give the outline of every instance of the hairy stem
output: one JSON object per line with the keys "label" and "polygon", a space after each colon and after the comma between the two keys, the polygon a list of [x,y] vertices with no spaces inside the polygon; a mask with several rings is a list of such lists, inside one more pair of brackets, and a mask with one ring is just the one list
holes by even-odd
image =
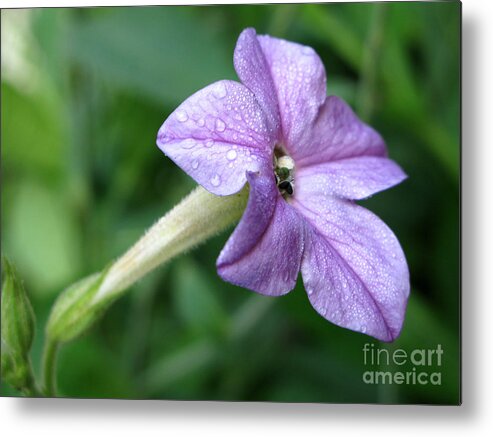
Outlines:
{"label": "hairy stem", "polygon": [[43,361],[43,393],[47,396],[56,396],[56,355],[60,345],[75,338],[87,330],[125,290],[155,268],[201,243],[235,223],[242,215],[248,200],[248,185],[238,193],[228,196],[215,196],[199,186],[148,230],[133,246],[107,269],[84,278],[66,289],[59,297],[53,307],[47,324],[46,339]]}
{"label": "hairy stem", "polygon": [[131,285],[161,264],[205,241],[239,220],[245,207],[248,195],[247,186],[239,193],[229,196],[215,196],[199,186],[148,230],[137,243],[133,246],[110,267],[95,297],[96,300],[117,294]]}

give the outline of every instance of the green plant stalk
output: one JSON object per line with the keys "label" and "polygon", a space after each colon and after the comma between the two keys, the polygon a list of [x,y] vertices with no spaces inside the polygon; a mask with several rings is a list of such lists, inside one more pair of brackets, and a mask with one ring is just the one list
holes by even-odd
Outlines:
{"label": "green plant stalk", "polygon": [[56,396],[56,362],[59,346],[58,342],[47,339],[45,343],[43,354],[43,394],[47,397],[51,397]]}
{"label": "green plant stalk", "polygon": [[137,243],[132,247],[110,267],[94,298],[95,302],[114,297],[158,266],[168,261],[176,255],[183,253],[222,231],[237,221],[241,216],[246,205],[248,190],[247,186],[240,192],[230,196],[217,196],[210,193],[201,187],[196,188],[176,206],[147,231]]}
{"label": "green plant stalk", "polygon": [[178,255],[187,251],[227,228],[239,220],[246,206],[248,197],[248,184],[241,192],[228,196],[215,196],[199,186],[159,220],[124,254],[107,269],[83,279],[67,288],[59,297],[53,307],[47,324],[43,363],[43,391],[46,396],[56,396],[56,363],[57,351],[62,344],[77,337],[87,330],[125,290],[154,269]]}

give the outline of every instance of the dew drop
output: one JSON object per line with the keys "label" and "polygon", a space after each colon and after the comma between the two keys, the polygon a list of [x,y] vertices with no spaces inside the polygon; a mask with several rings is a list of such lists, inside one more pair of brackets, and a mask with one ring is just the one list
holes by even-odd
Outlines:
{"label": "dew drop", "polygon": [[186,122],[188,119],[188,115],[186,111],[181,109],[176,111],[176,117],[179,122]]}
{"label": "dew drop", "polygon": [[207,139],[205,142],[205,146],[208,148],[212,147],[214,144],[214,140],[210,139]]}
{"label": "dew drop", "polygon": [[199,127],[203,127],[205,124],[205,120],[202,118],[201,118],[197,120],[197,124]]}
{"label": "dew drop", "polygon": [[220,82],[216,85],[216,86],[213,91],[214,96],[219,99],[220,99],[224,98],[227,94],[227,91],[224,83]]}
{"label": "dew drop", "polygon": [[224,122],[224,121],[219,118],[217,120],[216,118],[215,127],[216,131],[221,132],[223,132],[225,130],[226,126]]}
{"label": "dew drop", "polygon": [[227,152],[226,156],[228,160],[233,161],[237,158],[237,154],[236,150],[232,150],[232,149]]}
{"label": "dew drop", "polygon": [[310,55],[313,54],[314,50],[310,47],[307,46],[303,47],[302,52],[302,53],[306,55]]}
{"label": "dew drop", "polygon": [[187,139],[181,142],[181,147],[184,149],[191,149],[195,147],[197,143],[193,140],[191,139]]}
{"label": "dew drop", "polygon": [[215,187],[218,187],[220,185],[221,181],[220,175],[216,174],[210,179],[211,184]]}
{"label": "dew drop", "polygon": [[198,160],[194,160],[192,163],[192,167],[193,169],[197,169],[199,165],[199,164]]}

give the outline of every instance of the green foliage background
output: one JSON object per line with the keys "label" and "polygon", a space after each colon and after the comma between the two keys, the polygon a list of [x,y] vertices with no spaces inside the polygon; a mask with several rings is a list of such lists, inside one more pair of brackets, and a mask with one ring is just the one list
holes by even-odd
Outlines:
{"label": "green foliage background", "polygon": [[[220,281],[214,263],[230,232],[224,234],[151,274],[115,305],[87,335],[63,348],[59,360],[59,389],[63,395],[73,397],[244,400],[303,402],[457,403],[459,399],[459,276],[460,4],[456,2],[409,3],[69,9],[2,10],[2,252],[9,255],[23,278],[37,316],[37,332],[31,358],[38,373],[46,318],[57,294],[72,282],[106,265],[134,242],[154,222],[193,188],[195,183],[154,146],[157,130],[173,108],[195,91],[220,78],[236,79],[231,59],[236,39],[244,27],[312,46],[322,57],[328,75],[328,93],[343,97],[386,138],[390,155],[409,173],[408,181],[361,203],[379,215],[396,232],[409,261],[413,288],[402,336],[392,345],[380,344],[370,338],[332,325],[313,312],[301,283],[287,296],[273,300]],[[363,371],[376,368],[363,364],[363,345],[369,342],[388,350],[443,347],[442,385],[367,385],[362,380]],[[380,370],[409,370],[413,368],[381,365]],[[2,395],[18,395],[7,386],[0,385]]]}

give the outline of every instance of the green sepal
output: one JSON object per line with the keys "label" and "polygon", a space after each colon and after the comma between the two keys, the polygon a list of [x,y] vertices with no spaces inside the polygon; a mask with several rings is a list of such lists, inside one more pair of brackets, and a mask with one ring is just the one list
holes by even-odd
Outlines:
{"label": "green sepal", "polygon": [[60,294],[53,307],[47,324],[46,333],[51,342],[67,342],[77,337],[89,329],[92,325],[102,314],[109,305],[110,300],[107,300],[95,302],[93,299],[106,274],[107,270],[102,272],[93,274],[75,283],[67,288],[64,292]]}

